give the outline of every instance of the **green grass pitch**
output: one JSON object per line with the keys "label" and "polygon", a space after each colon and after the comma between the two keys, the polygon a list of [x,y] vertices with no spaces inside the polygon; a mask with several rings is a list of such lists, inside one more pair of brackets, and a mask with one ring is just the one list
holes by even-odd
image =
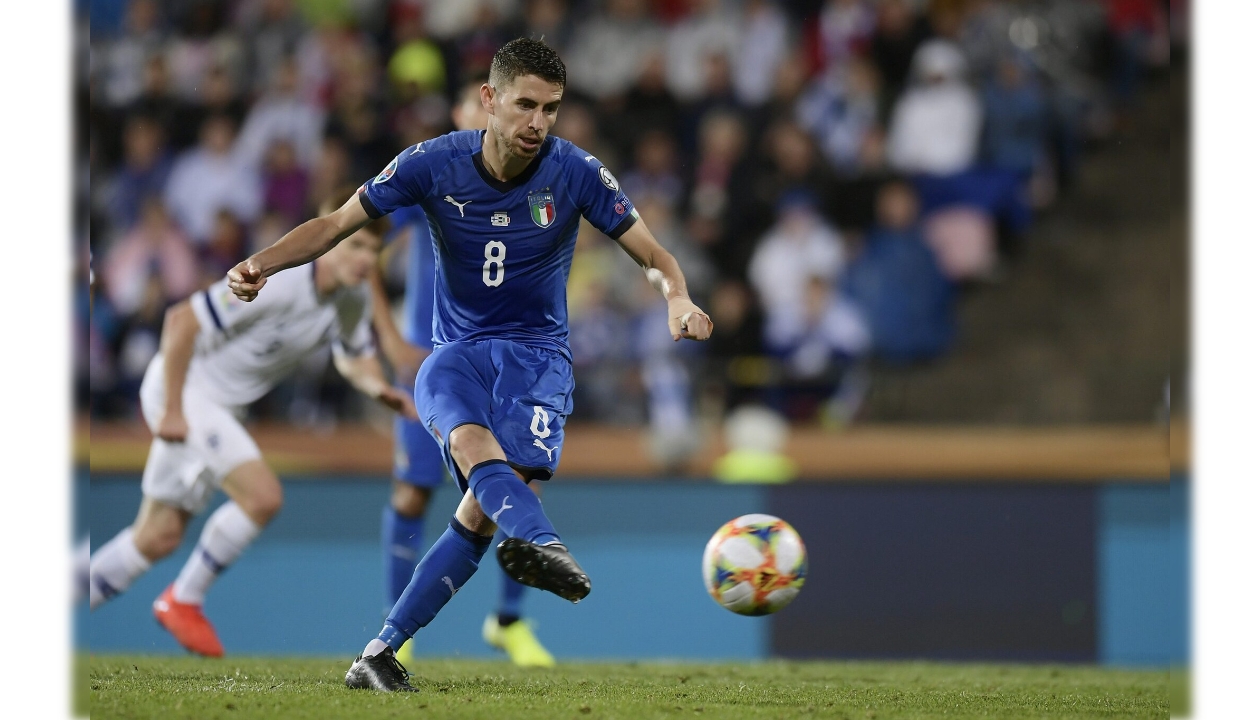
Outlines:
{"label": "green grass pitch", "polygon": [[447,660],[416,661],[410,669],[420,693],[391,695],[345,689],[342,679],[350,659],[236,657],[216,660],[162,656],[80,656],[79,668],[86,666],[86,693],[92,718],[232,720],[290,718],[482,718],[500,720],[623,718],[629,720],[652,718],[847,718],[853,720],[889,720],[895,718],[1169,718],[1169,673],[1165,671],[1127,671],[1080,666],[950,664],[921,662],[769,662],[745,664],[571,663],[549,671],[518,670],[506,662]]}

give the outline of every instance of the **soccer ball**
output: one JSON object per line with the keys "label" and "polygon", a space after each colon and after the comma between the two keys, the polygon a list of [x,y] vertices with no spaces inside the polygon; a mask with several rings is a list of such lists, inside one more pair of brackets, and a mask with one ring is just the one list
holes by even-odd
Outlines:
{"label": "soccer ball", "polygon": [[798,594],[805,581],[807,568],[805,547],[798,533],[782,519],[767,514],[748,514],[727,522],[710,539],[704,551],[702,570],[706,588],[715,601],[728,610],[742,615],[759,616],[776,612],[790,603]]}

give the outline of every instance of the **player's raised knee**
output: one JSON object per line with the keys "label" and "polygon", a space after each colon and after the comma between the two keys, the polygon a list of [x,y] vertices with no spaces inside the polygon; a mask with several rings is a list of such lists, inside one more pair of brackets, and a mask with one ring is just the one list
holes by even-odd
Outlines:
{"label": "player's raised knee", "polygon": [[164,558],[174,552],[182,542],[183,526],[177,523],[159,522],[149,522],[135,528],[133,538],[137,550],[151,562]]}
{"label": "player's raised knee", "polygon": [[279,481],[259,486],[250,495],[244,510],[256,523],[263,524],[271,520],[280,510],[283,504],[283,492]]}
{"label": "player's raised knee", "polygon": [[448,441],[451,454],[461,470],[466,473],[476,464],[493,459],[506,459],[506,455],[489,429],[479,425],[467,424],[459,427],[452,431]]}
{"label": "player's raised knee", "polygon": [[259,525],[266,525],[280,510],[283,503],[283,491],[279,480],[266,464],[259,460],[243,463],[231,471],[223,482],[223,489],[241,508],[249,518]]}

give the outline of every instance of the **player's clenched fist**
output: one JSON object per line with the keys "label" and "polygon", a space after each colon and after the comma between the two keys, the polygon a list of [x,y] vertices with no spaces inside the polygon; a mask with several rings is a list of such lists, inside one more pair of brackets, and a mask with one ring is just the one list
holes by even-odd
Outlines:
{"label": "player's clenched fist", "polygon": [[261,288],[265,285],[267,280],[263,275],[262,271],[257,262],[251,257],[239,263],[227,273],[227,285],[237,297],[244,301],[249,302],[255,298]]}
{"label": "player's clenched fist", "polygon": [[187,422],[181,412],[167,410],[159,422],[156,432],[157,437],[168,442],[181,443],[186,440],[188,433],[188,427]]}
{"label": "player's clenched fist", "polygon": [[418,422],[419,418],[415,405],[410,395],[391,386],[385,386],[377,399],[383,404],[409,420]]}
{"label": "player's clenched fist", "polygon": [[684,338],[701,341],[707,340],[711,335],[713,327],[711,318],[687,298],[675,298],[669,301],[669,326],[673,340],[677,341]]}

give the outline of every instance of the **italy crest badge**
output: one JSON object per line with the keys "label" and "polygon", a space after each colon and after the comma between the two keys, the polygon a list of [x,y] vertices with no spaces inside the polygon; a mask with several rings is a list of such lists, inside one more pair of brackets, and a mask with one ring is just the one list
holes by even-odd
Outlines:
{"label": "italy crest badge", "polygon": [[529,194],[527,198],[530,207],[531,217],[534,223],[541,228],[547,228],[555,221],[556,213],[553,194],[548,192]]}

